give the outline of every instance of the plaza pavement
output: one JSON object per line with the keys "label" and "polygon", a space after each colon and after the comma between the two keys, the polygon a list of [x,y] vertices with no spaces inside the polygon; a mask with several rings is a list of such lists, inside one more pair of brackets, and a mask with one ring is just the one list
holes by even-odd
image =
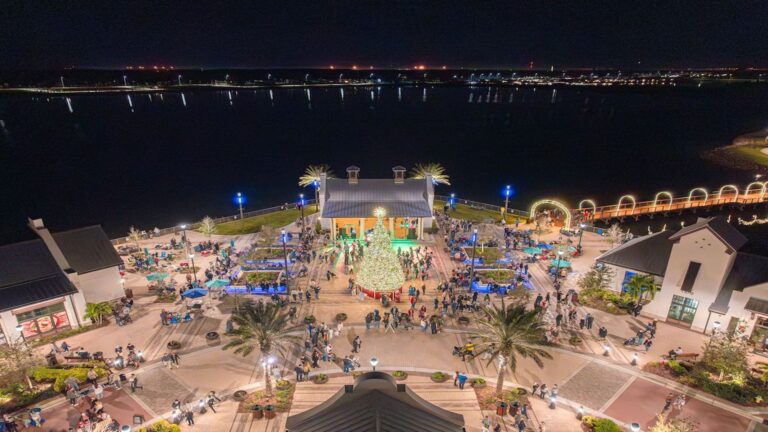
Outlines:
{"label": "plaza pavement", "polygon": [[[584,342],[574,348],[566,344],[552,350],[553,360],[546,360],[543,370],[527,359],[521,359],[516,372],[505,374],[506,385],[528,387],[534,382],[560,385],[557,409],[550,409],[544,401],[532,397],[535,429],[544,421],[549,431],[580,431],[574,412],[580,405],[589,413],[613,418],[621,424],[640,422],[645,428],[654,421],[668,391],[683,392],[692,397],[682,412],[674,415],[709,419],[699,425],[701,431],[721,431],[724,421],[732,431],[752,431],[758,418],[747,410],[658,377],[644,373],[629,364],[633,350],[621,347],[621,340],[632,335],[642,320],[590,310],[596,318],[593,333],[604,322],[612,335],[607,342],[612,348],[608,356],[603,355],[603,342],[582,332]],[[153,297],[146,297],[146,282],[141,275],[129,274],[125,282],[137,296],[135,318],[132,324],[122,327],[113,324],[66,339],[69,344],[111,355],[115,345],[132,342],[146,353],[147,362],[136,372],[145,388],[134,394],[122,390],[119,397],[105,399],[106,410],[122,417],[132,411],[148,419],[168,414],[172,400],[178,398],[185,402],[197,400],[211,390],[226,396],[237,389],[259,389],[263,380],[258,353],[244,358],[229,352],[222,352],[217,340],[213,347],[204,337],[205,332],[215,330],[221,333],[229,311],[214,300],[201,319],[171,327],[160,327],[159,314],[162,308],[184,308],[180,302],[174,305],[150,303]],[[381,304],[367,298],[362,301],[347,292],[347,276],[337,267],[337,278],[327,282],[324,277],[326,265],[317,260],[310,265],[310,276],[298,281],[303,288],[314,278],[321,284],[320,299],[298,305],[300,316],[312,314],[321,322],[331,323],[338,312],[346,312],[349,318],[342,336],[332,340],[334,351],[342,355],[350,351],[350,340],[359,333],[363,341],[360,356],[364,369],[369,358],[376,355],[381,370],[399,369],[425,373],[440,369],[449,373],[456,370],[496,382],[497,364],[480,359],[464,362],[451,355],[452,346],[465,342],[465,330],[449,318],[446,331],[434,336],[415,329],[408,332],[397,330],[396,334],[385,334],[383,329],[366,330],[362,324],[364,315]],[[249,415],[235,413],[235,402],[225,400],[217,414],[196,415],[196,430],[248,431],[279,430],[285,415],[271,422],[252,420]],[[640,363],[658,359],[659,355],[680,344],[687,350],[699,351],[704,338],[699,334],[659,322],[657,343],[649,354],[640,354]],[[442,251],[442,239],[430,236],[422,243],[436,251],[435,272],[427,282],[427,295],[420,297],[431,313],[436,285],[455,265]],[[574,272],[565,282],[567,288],[575,285],[576,278],[590,267],[595,257],[610,246],[599,236],[586,232],[582,241],[586,254],[573,260]],[[58,430],[79,413],[60,398],[45,405],[46,430]],[[182,341],[181,368],[170,370],[162,367],[158,359],[166,351],[165,344],[173,339]],[[534,289],[552,292],[551,282],[541,266],[532,265]],[[286,377],[291,378],[298,352],[294,351],[290,357],[280,362]],[[255,239],[253,235],[235,237],[236,246],[241,249]],[[466,422],[470,428],[479,426],[480,413],[470,414]],[[323,362],[322,370],[340,375],[340,366]],[[192,242],[206,240],[201,234],[187,231]],[[350,378],[334,377],[324,390],[339,382]],[[196,259],[197,267],[204,267],[211,258]],[[557,233],[543,235],[544,240],[555,238]],[[159,243],[168,239],[153,239],[146,244]],[[183,275],[172,275],[182,281]]]}

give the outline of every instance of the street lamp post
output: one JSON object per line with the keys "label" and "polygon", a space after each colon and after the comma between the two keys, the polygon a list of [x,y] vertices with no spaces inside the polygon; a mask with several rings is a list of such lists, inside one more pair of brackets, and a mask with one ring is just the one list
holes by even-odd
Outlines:
{"label": "street lamp post", "polygon": [[581,252],[581,248],[583,232],[585,227],[586,227],[586,223],[581,222],[579,226],[580,226],[579,240],[577,248],[578,249],[580,253]]}
{"label": "street lamp post", "polygon": [[314,180],[313,181],[313,185],[315,189],[315,195],[316,211],[319,211],[319,183],[317,179],[316,179]]}
{"label": "street lamp post", "polygon": [[182,230],[182,240],[184,244],[185,250],[188,254],[189,252],[188,242],[187,240],[186,231],[187,225],[185,224],[180,225],[180,227]]}
{"label": "street lamp post", "polygon": [[472,242],[472,252],[471,267],[469,285],[469,290],[472,291],[472,284],[474,280],[475,257],[476,253],[476,246],[478,234],[477,228],[473,229]]}
{"label": "street lamp post", "polygon": [[286,233],[285,229],[281,229],[281,239],[283,248],[284,256],[284,264],[285,272],[286,276],[290,278],[290,273],[288,267],[287,255],[286,238]]}
{"label": "street lamp post", "polygon": [[556,269],[555,285],[557,285],[558,279],[559,281],[560,271],[560,267],[562,256],[564,252],[561,250],[559,250],[558,253],[558,259]]}
{"label": "street lamp post", "polygon": [[511,185],[507,185],[505,189],[505,215],[507,214],[508,210],[508,205],[509,199],[511,192]]}
{"label": "street lamp post", "polygon": [[26,340],[24,335],[23,332],[23,326],[22,324],[18,324],[15,328],[16,330],[19,334],[24,344],[26,344]]}
{"label": "street lamp post", "polygon": [[377,364],[378,366],[379,361],[377,357],[371,357],[370,362],[371,366],[372,366],[374,372],[376,369]]}
{"label": "street lamp post", "polygon": [[244,198],[240,192],[237,192],[236,196],[236,200],[239,206],[240,219],[242,222],[243,218],[243,204]]}
{"label": "street lamp post", "polygon": [[127,76],[125,75],[123,75],[124,86],[127,86]]}
{"label": "street lamp post", "polygon": [[192,269],[193,273],[193,277],[196,284],[197,284],[198,281],[196,273],[196,269],[194,259],[194,253],[191,253],[188,255],[191,261]]}
{"label": "street lamp post", "polygon": [[178,78],[178,85],[181,86],[182,84],[181,80],[182,76],[183,75],[178,75],[177,80]]}
{"label": "street lamp post", "polygon": [[302,229],[302,233],[306,226],[305,222],[304,209],[304,203],[305,205],[304,199],[304,195],[302,192],[299,196],[300,200],[299,199],[299,204],[301,212]]}

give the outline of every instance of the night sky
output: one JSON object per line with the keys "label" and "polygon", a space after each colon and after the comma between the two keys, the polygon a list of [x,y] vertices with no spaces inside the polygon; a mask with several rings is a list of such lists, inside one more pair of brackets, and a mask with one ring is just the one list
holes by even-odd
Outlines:
{"label": "night sky", "polygon": [[53,1],[5,0],[0,7],[0,68],[120,67],[132,64],[167,64],[202,67],[319,67],[329,65],[373,65],[377,67],[397,67],[422,63],[432,66],[522,68],[532,60],[537,68],[600,67],[642,68],[748,66],[768,67],[768,1],[461,1],[242,1]]}

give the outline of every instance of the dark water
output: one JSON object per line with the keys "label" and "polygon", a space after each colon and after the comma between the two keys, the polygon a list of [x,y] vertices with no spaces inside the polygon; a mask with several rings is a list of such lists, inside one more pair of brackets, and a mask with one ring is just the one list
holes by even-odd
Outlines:
{"label": "dark water", "polygon": [[438,188],[438,192],[500,204],[502,185],[512,184],[515,190],[509,206],[525,209],[538,197],[560,197],[574,206],[583,198],[593,198],[600,204],[612,203],[625,192],[647,199],[663,188],[681,196],[697,185],[717,190],[725,182],[746,185],[755,174],[717,166],[699,158],[700,151],[729,143],[736,136],[768,125],[768,88],[734,86],[717,89],[622,89],[560,88],[494,89],[483,88],[440,87],[364,88],[330,89],[311,89],[310,101],[304,89],[274,89],[272,101],[268,90],[231,92],[203,91],[185,94],[186,107],[179,93],[131,95],[132,109],[126,95],[71,95],[72,114],[64,98],[0,95],[0,118],[6,126],[0,130],[0,198],[0,242],[27,238],[26,217],[43,217],[49,226],[58,230],[100,222],[111,236],[122,236],[132,224],[144,229],[236,213],[231,197],[239,190],[248,197],[247,210],[284,203],[301,192],[296,180],[308,163],[329,163],[341,175],[347,165],[361,166],[361,177],[390,177],[392,165],[411,166],[418,161],[439,161],[447,168],[454,186]]}

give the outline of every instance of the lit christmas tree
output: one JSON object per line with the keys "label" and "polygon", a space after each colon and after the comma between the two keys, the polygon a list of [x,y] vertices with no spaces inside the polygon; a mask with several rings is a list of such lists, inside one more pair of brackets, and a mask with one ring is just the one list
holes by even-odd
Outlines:
{"label": "lit christmas tree", "polygon": [[398,290],[406,281],[396,252],[392,249],[389,235],[383,224],[383,219],[385,212],[383,208],[378,208],[374,211],[377,221],[372,233],[370,244],[366,251],[358,272],[357,283],[364,288],[379,293],[386,293]]}

